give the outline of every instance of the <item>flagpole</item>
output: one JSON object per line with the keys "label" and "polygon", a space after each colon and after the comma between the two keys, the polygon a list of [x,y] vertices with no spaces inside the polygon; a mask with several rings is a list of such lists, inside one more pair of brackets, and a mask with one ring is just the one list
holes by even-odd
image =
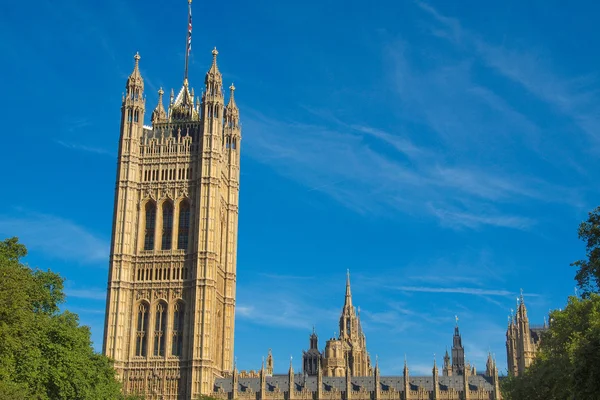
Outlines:
{"label": "flagpole", "polygon": [[188,77],[188,73],[189,57],[191,49],[191,36],[192,32],[191,19],[191,6],[192,0],[188,0],[188,33],[186,43],[185,66],[184,78],[184,82],[187,83]]}

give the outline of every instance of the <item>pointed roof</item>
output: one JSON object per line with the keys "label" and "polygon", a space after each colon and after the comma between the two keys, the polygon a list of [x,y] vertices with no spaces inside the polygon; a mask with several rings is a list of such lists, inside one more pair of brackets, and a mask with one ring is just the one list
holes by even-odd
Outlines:
{"label": "pointed roof", "polygon": [[158,122],[162,121],[166,119],[166,112],[163,105],[163,96],[164,92],[162,88],[163,87],[161,87],[158,92],[159,97],[158,98],[158,103],[155,109],[152,114],[152,122]]}
{"label": "pointed roof", "polygon": [[184,80],[182,87],[177,95],[173,101],[173,91],[171,92],[172,106],[170,117],[172,119],[191,119],[195,120],[198,119],[198,113],[194,106],[193,90],[192,88],[192,93],[190,93],[188,81],[189,80],[185,79]]}
{"label": "pointed roof", "polygon": [[520,289],[520,295],[517,299],[518,306],[517,310],[517,314],[520,319],[523,320],[527,319],[527,310],[524,302],[523,289]]}
{"label": "pointed roof", "polygon": [[193,102],[193,98],[189,90],[188,83],[187,79],[185,79],[181,89],[180,90],[175,99],[174,102],[175,105],[191,105]]}
{"label": "pointed roof", "polygon": [[352,299],[350,283],[350,276],[349,269],[347,270],[346,289],[344,307],[352,307]]}
{"label": "pointed roof", "polygon": [[230,90],[230,97],[229,101],[227,105],[228,110],[238,109],[236,108],[238,108],[235,101],[234,94],[236,88],[235,87],[233,82],[229,88]]}
{"label": "pointed roof", "polygon": [[134,68],[132,72],[129,76],[127,82],[127,87],[132,86],[140,86],[142,90],[144,86],[143,79],[140,72],[139,67],[139,61],[141,58],[138,52],[134,55],[135,64],[134,62]]}
{"label": "pointed roof", "polygon": [[213,58],[211,67],[207,73],[207,75],[215,75],[213,76],[221,75],[219,69],[218,70],[217,59],[218,52],[215,46],[212,52]]}
{"label": "pointed roof", "polygon": [[[205,78],[205,84],[208,90],[210,90],[209,83],[211,82],[214,84],[216,84],[214,88],[218,88],[220,95],[220,89],[222,82],[222,76],[217,65],[217,58],[218,52],[215,46],[212,52],[213,58],[211,66],[207,72]],[[212,93],[215,94],[217,93]]]}

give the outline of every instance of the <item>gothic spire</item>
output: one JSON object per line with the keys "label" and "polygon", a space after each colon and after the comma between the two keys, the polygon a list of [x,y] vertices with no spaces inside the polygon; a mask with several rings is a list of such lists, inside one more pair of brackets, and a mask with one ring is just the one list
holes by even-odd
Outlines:
{"label": "gothic spire", "polygon": [[235,87],[233,82],[229,88],[230,90],[230,97],[229,101],[227,105],[228,110],[231,111],[235,109],[236,111],[238,108],[235,101],[234,94],[236,88]]}
{"label": "gothic spire", "polygon": [[486,375],[489,376],[493,376],[493,374],[495,366],[494,360],[493,360],[491,352],[488,352],[488,356],[486,364]]}
{"label": "gothic spire", "polygon": [[523,320],[527,320],[527,310],[524,302],[523,289],[520,290],[520,295],[518,299],[518,305],[517,314],[520,320],[525,321]]}
{"label": "gothic spire", "polygon": [[138,52],[134,56],[135,63],[134,64],[134,68],[132,72],[128,78],[126,87],[129,88],[136,86],[142,90],[143,90],[144,85],[139,68],[139,61],[141,58]]}
{"label": "gothic spire", "polygon": [[152,123],[165,121],[166,117],[166,112],[163,105],[163,96],[164,92],[162,88],[163,87],[161,87],[158,92],[158,103],[155,109],[152,114],[151,119]]}
{"label": "gothic spire", "polygon": [[352,299],[350,283],[350,276],[349,269],[347,270],[346,289],[345,300],[344,307],[352,307]]}
{"label": "gothic spire", "polygon": [[216,76],[218,73],[220,76],[220,72],[217,65],[217,59],[218,51],[215,46],[214,49],[212,51],[213,58],[211,67],[208,72],[209,74],[213,74]]}

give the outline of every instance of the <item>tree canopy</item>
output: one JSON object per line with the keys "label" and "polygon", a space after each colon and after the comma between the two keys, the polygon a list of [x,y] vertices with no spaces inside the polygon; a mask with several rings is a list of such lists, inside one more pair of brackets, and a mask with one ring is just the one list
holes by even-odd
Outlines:
{"label": "tree canopy", "polygon": [[557,310],[550,313],[551,321],[549,330],[543,334],[539,351],[533,363],[522,376],[507,378],[503,383],[502,391],[504,399],[511,400],[529,399],[534,400],[551,400],[590,399],[597,398],[600,391],[600,295],[591,293],[587,299],[580,299],[574,296],[570,297],[567,307],[561,311]]}
{"label": "tree canopy", "polygon": [[551,313],[549,329],[542,334],[539,350],[531,366],[519,377],[510,377],[503,381],[502,392],[504,399],[511,400],[529,399],[534,400],[565,400],[594,399],[599,398],[600,390],[600,294],[598,294],[600,281],[600,206],[589,213],[588,219],[580,224],[577,235],[586,243],[586,259],[577,261],[571,265],[578,267],[575,278],[580,289],[582,298],[573,296],[569,298],[567,307],[563,310],[556,310]]}
{"label": "tree canopy", "polygon": [[600,286],[600,205],[588,214],[588,219],[580,224],[578,231],[578,237],[586,243],[586,253],[587,259],[574,262],[572,265],[578,268],[575,278],[579,287],[582,291],[582,296],[586,297],[592,292],[598,293]]}
{"label": "tree canopy", "polygon": [[49,270],[33,269],[22,263],[22,258],[27,255],[27,248],[14,237],[0,242],[0,398],[17,400],[24,399],[58,399],[81,400],[123,399],[111,360],[93,351],[89,327],[79,325],[78,315],[67,311],[61,312],[59,307],[64,301],[63,278]]}

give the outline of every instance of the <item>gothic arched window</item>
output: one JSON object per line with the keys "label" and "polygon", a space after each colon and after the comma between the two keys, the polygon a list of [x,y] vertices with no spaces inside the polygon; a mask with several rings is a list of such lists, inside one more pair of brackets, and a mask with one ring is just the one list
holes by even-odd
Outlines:
{"label": "gothic arched window", "polygon": [[172,237],[173,225],[173,206],[171,202],[167,201],[163,203],[162,210],[163,223],[162,238],[162,250],[170,250],[171,248]]}
{"label": "gothic arched window", "polygon": [[177,302],[174,307],[173,312],[173,320],[172,343],[172,355],[176,356],[180,356],[182,355],[184,316],[184,306],[182,302]]}
{"label": "gothic arched window", "polygon": [[135,355],[138,356],[145,357],[147,354],[147,343],[148,321],[148,307],[146,303],[140,303],[138,307],[137,321],[136,338],[136,348]]}
{"label": "gothic arched window", "polygon": [[155,314],[154,344],[154,356],[164,356],[165,350],[166,327],[167,323],[167,307],[165,303],[159,302],[156,307]]}
{"label": "gothic arched window", "polygon": [[156,210],[154,202],[148,202],[145,207],[145,231],[144,246],[144,250],[154,250],[154,237],[156,221]]}
{"label": "gothic arched window", "polygon": [[186,250],[188,246],[189,231],[190,219],[190,206],[188,200],[183,200],[180,204],[179,216],[178,233],[178,244],[177,248],[180,249]]}

